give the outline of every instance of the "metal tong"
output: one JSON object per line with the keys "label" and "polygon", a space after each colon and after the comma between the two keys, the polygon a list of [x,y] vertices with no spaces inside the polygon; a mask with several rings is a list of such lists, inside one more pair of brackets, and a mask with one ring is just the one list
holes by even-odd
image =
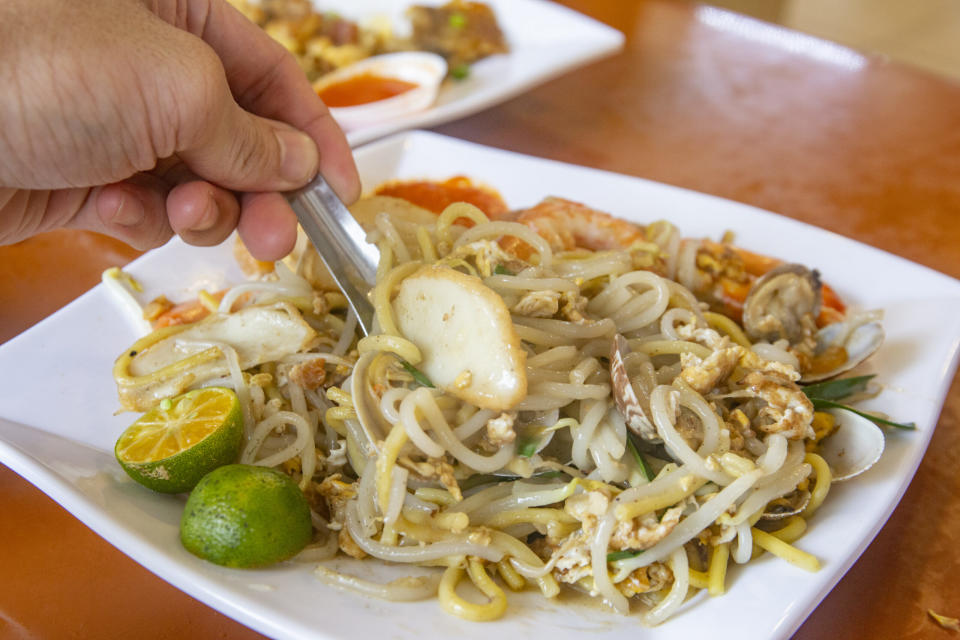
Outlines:
{"label": "metal tong", "polygon": [[357,317],[360,330],[366,337],[372,330],[374,308],[367,295],[375,283],[379,252],[376,246],[366,241],[366,233],[320,174],[306,187],[286,195],[303,229],[347,300],[350,308]]}

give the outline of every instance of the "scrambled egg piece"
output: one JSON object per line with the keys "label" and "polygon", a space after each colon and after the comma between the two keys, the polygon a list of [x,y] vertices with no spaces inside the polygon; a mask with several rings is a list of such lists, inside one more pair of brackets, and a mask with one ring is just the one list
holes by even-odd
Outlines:
{"label": "scrambled egg piece", "polygon": [[346,516],[346,505],[349,500],[355,497],[356,491],[352,483],[343,482],[340,474],[334,474],[324,479],[320,484],[312,483],[312,488],[316,494],[324,499],[330,515],[328,528],[333,531],[338,531],[338,543],[341,550],[349,556],[359,559],[365,558],[367,554],[356,544],[344,526]]}
{"label": "scrambled egg piece", "polygon": [[681,354],[681,361],[682,369],[680,376],[692,389],[701,394],[705,394],[717,386],[720,381],[728,377],[740,360],[742,348],[738,344],[716,350],[705,359],[701,359],[689,353]]}
{"label": "scrambled egg piece", "polygon": [[793,366],[783,363],[764,359],[751,350],[730,342],[712,329],[695,328],[689,324],[677,329],[681,338],[694,341],[709,347],[714,350],[707,358],[702,359],[692,354],[683,354],[681,358],[682,371],[679,376],[696,391],[703,394],[717,387],[739,367],[747,372],[733,387],[763,401],[765,405],[760,409],[752,427],[766,433],[781,433],[788,438],[795,439],[815,437],[810,425],[814,414],[813,405],[796,383],[800,375]]}
{"label": "scrambled egg piece", "polygon": [[548,318],[553,316],[559,312],[560,292],[549,290],[540,290],[527,293],[513,306],[512,312],[522,316]]}
{"label": "scrambled egg piece", "polygon": [[780,433],[790,439],[813,438],[815,434],[811,424],[814,412],[812,403],[799,387],[773,372],[761,371],[752,371],[746,375],[742,381],[748,391],[768,403],[759,412],[758,416],[761,420],[757,426],[761,430],[767,433]]}
{"label": "scrambled egg piece", "polygon": [[585,296],[573,291],[568,291],[561,294],[559,312],[562,319],[580,324],[588,323],[588,318],[584,315],[589,301]]}
{"label": "scrambled egg piece", "polygon": [[492,444],[498,447],[515,441],[516,437],[516,433],[513,427],[515,420],[515,414],[511,413],[501,413],[498,417],[490,419],[486,425],[486,436],[488,441]]}
{"label": "scrambled egg piece", "polygon": [[[564,505],[564,511],[581,522],[581,528],[566,538],[553,552],[559,555],[554,570],[555,577],[562,582],[575,583],[592,576],[590,545],[600,519],[610,507],[611,497],[601,490],[594,490],[575,495],[567,499]],[[654,512],[630,520],[618,522],[612,534],[609,547],[613,550],[633,549],[640,550],[650,548],[669,534],[679,522],[684,508],[683,504],[667,509],[659,520]],[[648,590],[661,588],[665,584],[651,567],[647,567],[624,580],[618,587],[628,597]],[[669,569],[666,571],[666,582],[670,579]]]}
{"label": "scrambled egg piece", "polygon": [[407,456],[398,458],[398,462],[404,467],[418,474],[425,479],[438,479],[442,484],[458,502],[463,499],[462,494],[454,474],[453,466],[448,462],[441,458],[429,458],[425,461],[418,462],[411,459]]}
{"label": "scrambled egg piece", "polygon": [[502,265],[510,271],[515,272],[524,268],[526,264],[518,260],[512,255],[503,250],[497,242],[490,240],[480,240],[457,247],[444,258],[444,262],[453,262],[457,260],[472,260],[478,273],[482,277],[488,277],[493,275],[497,266]]}

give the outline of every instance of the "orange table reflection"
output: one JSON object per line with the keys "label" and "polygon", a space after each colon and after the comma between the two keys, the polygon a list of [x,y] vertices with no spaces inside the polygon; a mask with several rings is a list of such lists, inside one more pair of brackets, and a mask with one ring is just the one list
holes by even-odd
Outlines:
{"label": "orange table reflection", "polygon": [[[554,81],[484,113],[436,128],[439,132],[503,148],[653,179],[759,206],[837,232],[958,277],[960,269],[960,86],[924,73],[714,9],[663,0],[568,0],[567,4],[623,30],[629,38],[624,53]],[[48,498],[5,467],[0,468],[0,638],[81,638],[262,637],[162,582],[101,539]],[[956,473],[960,387],[953,385],[927,455],[898,509],[865,554],[799,630],[796,638],[920,638],[945,634],[926,617],[927,608],[960,617],[960,533],[960,474]],[[128,262],[138,254],[121,244],[90,233],[56,231],[0,250],[0,342],[15,336],[96,283],[103,268]]]}

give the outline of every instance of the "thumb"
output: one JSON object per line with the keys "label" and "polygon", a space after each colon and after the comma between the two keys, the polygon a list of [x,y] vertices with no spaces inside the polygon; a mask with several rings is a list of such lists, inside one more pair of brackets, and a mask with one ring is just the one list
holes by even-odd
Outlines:
{"label": "thumb", "polygon": [[287,191],[301,187],[314,178],[318,171],[320,159],[316,144],[308,135],[286,124],[251,114],[236,104],[225,82],[222,86],[223,94],[213,101],[219,108],[183,115],[200,120],[191,128],[195,132],[178,152],[179,156],[190,169],[200,177],[226,188],[241,191]]}

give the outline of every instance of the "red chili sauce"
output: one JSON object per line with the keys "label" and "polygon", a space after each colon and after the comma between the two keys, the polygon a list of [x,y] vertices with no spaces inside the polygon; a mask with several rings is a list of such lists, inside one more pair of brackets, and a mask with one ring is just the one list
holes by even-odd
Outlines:
{"label": "red chili sauce", "polygon": [[336,108],[356,106],[390,98],[414,89],[417,84],[398,79],[376,75],[370,72],[366,72],[332,84],[318,91],[319,96],[327,106]]}
{"label": "red chili sauce", "polygon": [[[376,194],[397,197],[439,214],[449,205],[455,202],[467,202],[476,206],[490,218],[495,219],[502,217],[508,211],[508,207],[500,195],[492,189],[476,185],[466,176],[456,176],[444,181],[396,181],[383,184],[376,189]],[[461,218],[459,222],[472,227],[472,221]]]}

